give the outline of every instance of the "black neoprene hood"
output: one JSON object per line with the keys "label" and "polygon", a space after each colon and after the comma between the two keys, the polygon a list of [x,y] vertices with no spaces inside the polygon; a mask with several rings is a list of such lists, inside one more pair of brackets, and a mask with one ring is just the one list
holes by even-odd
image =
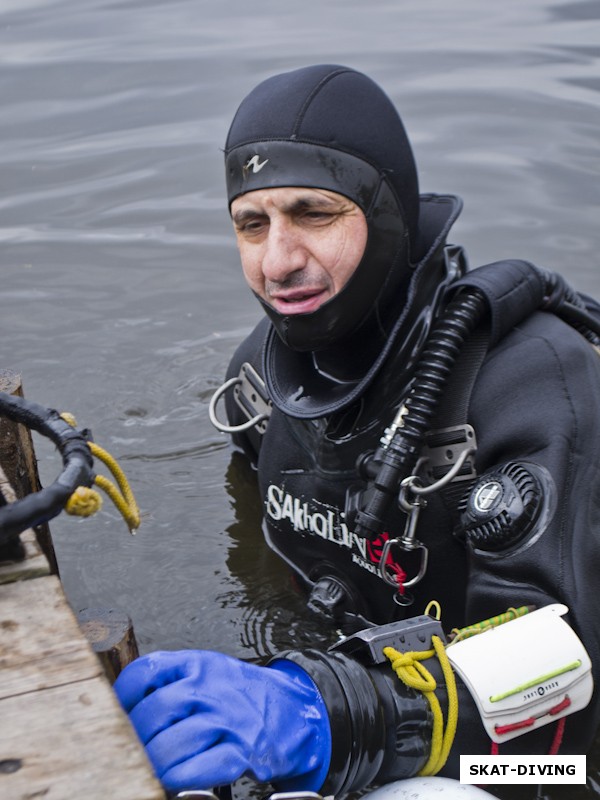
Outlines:
{"label": "black neoprene hood", "polygon": [[[418,225],[419,199],[417,172],[411,148],[402,122],[391,100],[369,77],[345,67],[332,65],[316,65],[269,78],[257,86],[241,104],[230,128],[226,143],[227,182],[229,204],[238,194],[272,186],[310,186],[344,193],[343,188],[352,189],[352,180],[332,169],[327,159],[334,161],[341,154],[347,154],[369,165],[379,174],[383,173],[394,192],[410,232],[413,236]],[[254,146],[272,150],[270,164],[261,169],[243,167],[259,152]],[[313,145],[315,150],[295,159],[289,144]],[[366,212],[359,189],[351,198]],[[331,185],[319,186],[316,182],[321,167],[320,180]],[[302,174],[307,167],[310,171],[309,176]],[[265,160],[259,156],[258,165]]]}
{"label": "black neoprene hood", "polygon": [[370,78],[352,69],[334,65],[316,65],[271,77],[257,86],[241,103],[230,128],[225,147],[226,175],[229,205],[240,195],[254,190],[281,187],[305,187],[330,190],[346,196],[360,207],[366,217],[369,235],[366,248],[354,273],[344,288],[316,311],[306,314],[283,316],[259,298],[284,344],[296,350],[318,350],[340,341],[358,328],[400,282],[393,272],[402,263],[404,273],[411,258],[411,244],[416,241],[419,222],[419,195],[417,174],[412,151],[401,120],[390,99]]}

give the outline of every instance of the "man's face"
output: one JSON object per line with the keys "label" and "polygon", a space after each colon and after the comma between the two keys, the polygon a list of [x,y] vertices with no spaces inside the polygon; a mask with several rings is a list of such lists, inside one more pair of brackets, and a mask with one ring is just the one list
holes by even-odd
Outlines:
{"label": "man's face", "polygon": [[291,187],[251,191],[235,199],[230,207],[244,274],[251,289],[278,312],[287,315],[313,312],[340,291],[354,272],[363,254],[367,240],[367,221],[361,209],[346,197],[327,190]]}

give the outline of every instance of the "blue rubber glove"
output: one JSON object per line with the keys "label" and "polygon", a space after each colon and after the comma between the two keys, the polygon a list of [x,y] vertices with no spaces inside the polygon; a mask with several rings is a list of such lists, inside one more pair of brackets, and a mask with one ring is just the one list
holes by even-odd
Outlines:
{"label": "blue rubber glove", "polygon": [[140,738],[157,775],[167,790],[205,789],[230,783],[245,774],[261,782],[276,782],[283,791],[319,790],[327,775],[331,752],[331,735],[328,715],[323,699],[308,674],[294,663],[281,659],[269,667],[260,667],[211,651],[184,650],[151,653],[138,659],[126,667],[119,676],[114,687]]}

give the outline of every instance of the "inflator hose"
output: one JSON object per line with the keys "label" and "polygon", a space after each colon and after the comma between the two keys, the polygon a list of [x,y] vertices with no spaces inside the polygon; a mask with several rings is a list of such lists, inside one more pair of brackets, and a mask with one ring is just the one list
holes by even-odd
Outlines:
{"label": "inflator hose", "polygon": [[477,288],[468,287],[455,295],[434,327],[418,363],[411,393],[406,404],[407,412],[388,444],[379,448],[367,466],[373,477],[371,495],[364,509],[358,510],[355,531],[359,536],[372,537],[383,529],[388,508],[398,494],[400,481],[410,474],[415,465],[426,434],[430,427],[447,381],[467,339],[477,326],[487,308],[487,301],[483,293]]}
{"label": "inflator hose", "polygon": [[0,415],[25,426],[50,439],[58,449],[63,459],[63,470],[52,484],[15,502],[0,507],[0,546],[26,529],[47,521],[58,515],[63,509],[69,498],[79,486],[91,486],[94,480],[93,467],[93,459],[84,434],[63,420],[57,411],[49,409],[20,397],[0,392]]}
{"label": "inflator hose", "polygon": [[584,297],[571,288],[562,276],[556,273],[547,273],[546,278],[546,296],[542,308],[554,313],[579,331],[588,341],[597,346],[600,342],[600,319],[588,310]]}

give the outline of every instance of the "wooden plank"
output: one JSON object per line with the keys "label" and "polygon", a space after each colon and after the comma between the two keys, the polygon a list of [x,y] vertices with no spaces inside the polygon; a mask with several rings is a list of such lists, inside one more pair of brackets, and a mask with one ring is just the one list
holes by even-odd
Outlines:
{"label": "wooden plank", "polygon": [[0,797],[12,800],[30,800],[37,797],[46,800],[63,800],[81,798],[88,800],[164,800],[165,796],[160,784],[154,777],[143,750],[133,735],[129,724],[104,677],[0,700]]}
{"label": "wooden plank", "polygon": [[[165,794],[127,717],[118,702],[101,664],[81,629],[67,601],[56,573],[53,550],[46,525],[21,533],[25,559],[18,561],[8,560],[23,556],[13,546],[12,540],[4,547],[0,564],[0,764],[0,798],[15,800],[85,798],[89,800],[106,800],[113,797],[123,800],[165,800]],[[0,473],[3,500],[10,502],[39,488],[29,430],[11,423],[0,415],[0,443],[2,447]],[[20,379],[0,369],[0,390],[21,394]],[[29,472],[29,483],[24,486],[14,481]],[[7,475],[2,470],[8,461]]]}
{"label": "wooden plank", "polygon": [[75,617],[66,600],[59,579],[55,576],[50,576],[0,586],[0,698],[20,694],[101,675],[101,665],[78,626]]}
{"label": "wooden plank", "polygon": [[32,529],[28,529],[20,534],[20,539],[24,547],[25,553],[25,558],[21,561],[0,561],[0,585],[11,582],[45,576],[51,573],[50,565],[39,544],[35,533]]}
{"label": "wooden plank", "polygon": [[101,664],[79,627],[57,576],[49,576],[0,586],[0,766],[0,797],[15,800],[31,800],[38,797],[50,800],[84,797],[88,800],[105,800],[112,796],[125,800],[165,800],[165,795],[128,720],[104,674]]}

